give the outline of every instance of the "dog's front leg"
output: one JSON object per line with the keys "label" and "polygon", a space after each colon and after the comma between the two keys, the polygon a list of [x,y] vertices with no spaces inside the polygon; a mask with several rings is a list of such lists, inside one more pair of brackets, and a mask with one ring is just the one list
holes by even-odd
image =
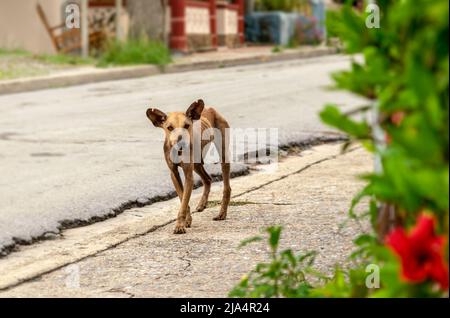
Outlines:
{"label": "dog's front leg", "polygon": [[190,225],[191,219],[189,208],[188,210],[190,198],[192,192],[193,186],[193,164],[183,164],[182,166],[185,177],[185,180],[183,192],[180,209],[178,215],[176,225],[174,231],[175,234],[181,234],[186,232],[185,228],[187,221]]}
{"label": "dog's front leg", "polygon": [[[183,189],[183,185],[177,167],[173,167],[171,170],[171,178],[178,196],[181,204],[183,198],[183,194],[184,190]],[[192,219],[190,215],[190,208],[189,204],[187,208],[186,219],[186,227],[191,227]]]}

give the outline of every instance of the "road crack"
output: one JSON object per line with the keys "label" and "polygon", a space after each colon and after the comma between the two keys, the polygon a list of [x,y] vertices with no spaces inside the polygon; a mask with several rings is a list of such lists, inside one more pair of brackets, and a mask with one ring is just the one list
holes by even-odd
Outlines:
{"label": "road crack", "polygon": [[132,293],[127,291],[122,288],[112,288],[106,291],[109,292],[116,293],[120,293],[124,294],[128,296],[127,298],[133,298],[136,296]]}
{"label": "road crack", "polygon": [[[74,264],[89,258],[94,257],[105,251],[112,249],[122,244],[131,240],[148,234],[158,229],[166,226],[176,221],[176,219],[172,219],[162,224],[154,226],[143,232],[129,237],[124,240],[108,246],[94,253],[48,270],[37,275],[23,279],[15,283],[0,289],[0,291],[8,290],[30,281],[48,274],[72,264]],[[344,153],[334,155],[318,160],[303,167],[291,173],[284,175],[260,185],[259,185],[241,193],[232,196],[232,198],[237,198],[245,194],[256,191],[266,186],[284,179],[290,176],[298,174],[314,166],[324,162],[335,159],[341,155],[346,154],[361,148],[362,147],[355,147],[348,150]],[[185,271],[190,269],[192,265],[191,260],[187,257],[190,253],[185,253],[187,254],[178,258],[186,263],[184,270]],[[135,207],[135,202],[122,205],[122,211]],[[270,203],[274,205],[291,205],[291,203]],[[19,245],[31,244],[31,242],[20,241]],[[146,204],[138,204],[138,206],[144,206],[152,203]],[[254,202],[247,202],[244,204],[254,204]],[[164,201],[160,198],[153,201]],[[267,203],[257,203],[260,204],[269,204]],[[36,239],[31,241],[34,242],[38,240]],[[194,214],[198,212],[191,212]]]}
{"label": "road crack", "polygon": [[344,153],[342,153],[323,158],[319,160],[309,164],[296,171],[287,174],[279,177],[275,179],[254,187],[241,193],[232,196],[232,198],[237,198],[245,194],[247,194],[258,190],[266,186],[271,184],[282,180],[288,177],[301,173],[306,170],[314,166],[324,162],[327,161],[335,159],[339,156],[349,153],[361,148],[362,147],[355,147],[350,149],[349,149]]}
{"label": "road crack", "polygon": [[179,256],[178,259],[179,259],[187,263],[187,264],[183,269],[183,271],[187,271],[191,266],[191,260],[188,258],[186,257],[189,255],[189,251],[186,251],[185,255],[183,256]]}

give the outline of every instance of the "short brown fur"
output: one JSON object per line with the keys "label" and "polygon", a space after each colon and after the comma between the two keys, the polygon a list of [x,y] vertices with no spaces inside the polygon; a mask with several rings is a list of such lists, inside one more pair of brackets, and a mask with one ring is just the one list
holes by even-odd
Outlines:
{"label": "short brown fur", "polygon": [[[170,171],[172,181],[181,203],[174,231],[175,234],[181,234],[186,232],[185,228],[191,227],[192,219],[190,211],[189,202],[193,187],[193,170],[201,177],[204,188],[202,196],[195,211],[202,211],[206,208],[211,185],[211,178],[204,168],[203,163],[203,158],[201,158],[201,163],[193,163],[191,150],[191,159],[188,163],[182,162],[178,163],[174,163],[170,157],[170,153],[172,149],[180,140],[181,133],[173,133],[178,128],[182,128],[189,133],[189,140],[192,140],[193,136],[192,128],[195,121],[200,120],[202,134],[205,129],[212,128],[217,128],[220,132],[222,139],[220,144],[213,139],[220,156],[224,187],[221,208],[219,214],[212,219],[215,220],[224,220],[226,217],[231,194],[230,179],[230,164],[228,158],[228,145],[225,141],[226,129],[230,128],[228,122],[212,107],[205,108],[203,100],[200,99],[190,105],[186,112],[174,112],[166,114],[158,109],[150,108],[147,111],[147,116],[154,125],[163,129],[165,133],[164,150],[164,154],[166,162]],[[201,141],[201,151],[203,155],[205,147],[209,147],[211,141]],[[185,181],[183,185],[178,168],[181,167],[185,177]],[[192,149],[192,143],[188,146]]]}

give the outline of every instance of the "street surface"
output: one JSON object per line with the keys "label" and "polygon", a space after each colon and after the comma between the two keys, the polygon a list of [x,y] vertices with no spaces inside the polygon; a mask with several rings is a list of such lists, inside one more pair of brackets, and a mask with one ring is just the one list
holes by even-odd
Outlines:
{"label": "street surface", "polygon": [[[266,227],[273,225],[283,225],[279,251],[289,248],[295,253],[313,251],[318,253],[313,268],[329,276],[336,265],[344,266],[352,264],[348,258],[355,249],[353,241],[360,233],[370,231],[369,219],[360,220],[350,219],[347,211],[352,198],[364,185],[364,181],[355,177],[371,171],[373,164],[372,156],[360,145],[341,155],[342,143],[317,146],[301,152],[301,156],[290,156],[281,160],[276,171],[271,174],[254,172],[249,176],[238,177],[230,180],[234,191],[227,219],[218,223],[212,220],[219,208],[217,204],[221,197],[219,182],[212,186],[210,206],[202,212],[194,212],[192,227],[184,235],[173,235],[178,204],[178,198],[128,210],[115,218],[84,227],[66,230],[62,239],[43,241],[28,247],[22,247],[20,252],[11,254],[0,262],[0,272],[7,274],[0,276],[0,298],[5,297],[226,297],[231,289],[258,263],[268,261],[270,254],[266,240],[238,248],[241,241],[261,234]],[[201,195],[201,189],[196,189],[192,201],[197,202]],[[358,213],[367,209],[367,200],[358,209]]]}
{"label": "street surface", "polygon": [[[331,84],[330,73],[349,67],[349,57],[335,55],[317,58],[172,74],[24,93],[0,96],[0,191],[1,195],[0,214],[0,251],[15,241],[24,241],[58,232],[58,226],[64,221],[85,221],[97,217],[104,217],[127,202],[146,202],[158,196],[165,196],[174,191],[162,155],[163,132],[154,128],[145,116],[147,107],[157,107],[164,111],[184,110],[196,99],[203,98],[207,105],[215,107],[236,128],[279,128],[280,144],[305,141],[332,133],[331,129],[321,124],[318,113],[326,103],[332,102],[347,108],[358,106],[363,101],[347,93],[326,89]],[[235,172],[243,167],[234,165]]]}

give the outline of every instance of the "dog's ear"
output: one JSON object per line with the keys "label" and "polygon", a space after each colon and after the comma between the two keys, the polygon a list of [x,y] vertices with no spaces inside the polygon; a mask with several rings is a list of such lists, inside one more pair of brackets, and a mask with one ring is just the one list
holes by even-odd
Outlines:
{"label": "dog's ear", "polygon": [[167,118],[167,115],[163,112],[158,109],[154,108],[148,108],[146,112],[147,117],[148,117],[155,127],[161,127]]}
{"label": "dog's ear", "polygon": [[186,116],[190,118],[192,120],[196,120],[200,119],[202,111],[203,111],[204,107],[204,103],[202,99],[199,99],[199,100],[195,102],[190,105],[186,112]]}

